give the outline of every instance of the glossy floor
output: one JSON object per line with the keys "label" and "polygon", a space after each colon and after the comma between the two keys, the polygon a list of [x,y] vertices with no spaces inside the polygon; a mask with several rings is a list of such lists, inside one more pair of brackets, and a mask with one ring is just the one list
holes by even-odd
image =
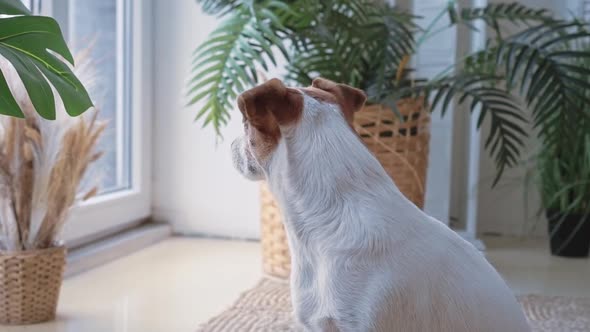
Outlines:
{"label": "glossy floor", "polygon": [[[175,332],[194,331],[199,324],[229,306],[240,292],[254,285],[260,276],[260,248],[258,243],[184,238],[172,238],[154,246],[91,271],[68,279],[63,283],[57,322],[27,327],[0,327],[1,332]],[[543,241],[522,241],[513,239],[491,238],[485,241],[488,247],[487,256],[506,279],[516,293],[533,293],[555,295],[590,296],[590,260],[574,260],[552,257],[548,254]]]}

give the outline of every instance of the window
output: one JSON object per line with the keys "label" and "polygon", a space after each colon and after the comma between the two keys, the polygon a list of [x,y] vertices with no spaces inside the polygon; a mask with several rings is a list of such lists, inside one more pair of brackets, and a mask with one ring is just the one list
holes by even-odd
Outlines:
{"label": "window", "polygon": [[149,9],[148,2],[136,0],[33,0],[25,3],[36,13],[54,17],[59,23],[63,33],[75,57],[83,53],[91,59],[96,80],[89,88],[90,94],[99,111],[99,118],[109,122],[99,147],[105,154],[94,166],[95,172],[89,172],[91,176],[99,176],[100,191],[98,195],[72,211],[71,220],[66,224],[65,237],[69,244],[76,245],[123,228],[148,216],[150,212],[149,173],[149,130],[150,106],[144,97],[150,89],[144,82],[149,81],[150,71],[145,69],[149,63],[149,51],[141,53],[142,49],[149,50],[147,29],[149,16],[143,13]]}
{"label": "window", "polygon": [[101,172],[90,172],[90,174],[99,176],[101,194],[109,193],[130,188],[130,179],[131,161],[128,157],[130,148],[132,129],[129,125],[131,104],[128,91],[131,83],[129,73],[126,69],[130,67],[129,60],[131,37],[127,26],[130,1],[107,0],[95,1],[84,0],[80,1],[62,0],[45,1],[40,0],[36,8],[42,13],[51,10],[51,13],[58,21],[75,57],[87,51],[96,74],[96,83],[88,89],[100,112],[98,117],[110,123],[102,138],[99,148],[106,153],[93,167]]}
{"label": "window", "polygon": [[121,6],[130,5],[129,1],[106,0],[96,1],[79,1],[69,1],[69,24],[61,23],[62,26],[67,27],[68,38],[75,53],[83,52],[85,48],[90,47],[92,59],[98,74],[97,84],[90,92],[100,110],[100,118],[109,121],[109,126],[102,139],[100,149],[106,153],[94,166],[99,168],[105,173],[101,175],[100,183],[101,193],[107,193],[130,188],[130,179],[131,161],[128,157],[131,143],[130,111],[131,107],[129,89],[131,82],[129,73],[126,69],[130,67],[129,61],[131,37],[126,24],[130,19],[124,17],[130,10]]}

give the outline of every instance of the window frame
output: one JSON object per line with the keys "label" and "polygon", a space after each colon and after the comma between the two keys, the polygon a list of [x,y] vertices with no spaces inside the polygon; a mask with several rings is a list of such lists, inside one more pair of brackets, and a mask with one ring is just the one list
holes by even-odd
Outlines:
{"label": "window frame", "polygon": [[[130,154],[129,161],[130,165],[129,188],[101,194],[73,208],[64,229],[62,238],[68,248],[76,247],[140,223],[151,216],[151,134],[152,130],[151,117],[152,113],[151,88],[152,69],[151,55],[152,51],[151,20],[152,0],[117,0],[117,25],[123,27],[117,31],[117,106],[130,110],[128,114],[117,113],[118,117],[128,116],[129,122],[117,121],[117,127],[127,125],[131,132],[128,152],[119,134],[117,139],[119,160],[125,157],[126,153]],[[34,9],[41,8],[38,14],[50,16],[54,14],[65,15],[71,20],[68,10],[76,0],[41,0],[43,6],[38,6],[38,0],[34,1]],[[121,75],[126,75],[131,84],[121,84]],[[67,39],[69,33],[67,25],[62,32]],[[128,42],[119,37],[129,37]],[[118,132],[125,129],[117,128]]]}

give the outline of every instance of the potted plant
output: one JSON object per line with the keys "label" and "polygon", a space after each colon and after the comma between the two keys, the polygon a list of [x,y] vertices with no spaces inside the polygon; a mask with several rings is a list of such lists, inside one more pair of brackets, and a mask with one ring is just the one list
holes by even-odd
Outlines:
{"label": "potted plant", "polygon": [[539,152],[537,162],[538,182],[542,200],[548,222],[548,228],[550,240],[550,250],[553,255],[568,257],[588,257],[590,249],[590,128],[586,117],[573,127],[555,124],[557,130],[562,131],[564,136],[563,140],[555,146],[545,147]]}
{"label": "potted plant", "polygon": [[[11,16],[0,18],[0,112],[3,116],[0,120],[0,298],[0,324],[30,324],[54,319],[65,262],[66,250],[60,239],[60,234],[71,207],[97,193],[97,188],[83,180],[89,165],[101,157],[95,146],[106,125],[96,120],[96,114],[91,118],[61,118],[54,122],[60,112],[78,116],[92,106],[86,90],[66,62],[73,65],[74,60],[65,43],[58,25],[52,18],[30,16],[30,12],[17,0],[0,0],[0,14]],[[52,87],[60,95],[62,102],[56,107]]]}
{"label": "potted plant", "polygon": [[[550,249],[553,255],[569,257],[588,257],[590,249],[590,110],[586,104],[581,103],[577,105],[571,105],[572,109],[563,114],[558,113],[543,123],[540,146],[534,160],[534,170],[533,176],[539,189],[543,208],[548,221],[548,229],[550,237]],[[590,70],[590,58],[582,57],[578,62],[586,71],[580,72],[579,79],[583,81],[589,81],[587,74]],[[578,52],[590,50],[590,45],[585,41],[571,45],[571,50]],[[589,96],[588,90],[582,85],[569,87],[582,96]]]}
{"label": "potted plant", "polygon": [[[65,262],[66,249],[61,240],[61,231],[72,207],[96,194],[98,188],[86,177],[90,165],[100,158],[101,152],[96,151],[97,143],[106,124],[97,121],[95,111],[91,118],[85,116],[47,121],[33,111],[33,106],[20,83],[16,72],[9,67],[6,60],[0,59],[0,67],[12,89],[25,117],[24,119],[5,117],[0,120],[0,291],[4,299],[0,303],[0,324],[31,324],[54,319]],[[63,112],[62,105],[56,109]]]}
{"label": "potted plant", "polygon": [[[514,166],[523,162],[520,157],[527,133],[524,128],[524,123],[531,122],[540,147],[532,160],[536,182],[542,199],[542,206],[549,222],[548,226],[551,252],[555,255],[571,257],[587,257],[590,245],[590,184],[590,139],[590,100],[588,93],[590,86],[590,48],[587,42],[589,35],[586,24],[577,20],[559,21],[546,16],[541,22],[513,35],[503,37],[498,29],[485,50],[466,56],[463,70],[449,77],[444,77],[398,92],[422,95],[435,91],[433,104],[440,103],[444,98],[443,112],[450,100],[459,96],[459,102],[471,97],[471,110],[478,105],[482,108],[478,120],[478,127],[488,115],[490,119],[490,133],[484,145],[494,157],[498,171],[494,184],[499,180],[505,168]],[[465,11],[461,15],[469,16],[473,14]]]}

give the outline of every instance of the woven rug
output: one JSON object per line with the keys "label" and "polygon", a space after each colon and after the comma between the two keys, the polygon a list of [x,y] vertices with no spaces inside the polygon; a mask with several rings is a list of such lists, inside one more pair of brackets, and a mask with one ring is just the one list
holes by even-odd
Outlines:
{"label": "woven rug", "polygon": [[[249,331],[264,332],[299,331],[294,327],[291,315],[291,308],[288,283],[267,279],[263,279],[254,288],[243,293],[235,303],[227,310],[199,327],[198,332],[230,332],[234,331],[245,332]],[[590,332],[590,298],[551,297],[536,295],[526,295],[518,298],[530,323],[533,332]]]}

